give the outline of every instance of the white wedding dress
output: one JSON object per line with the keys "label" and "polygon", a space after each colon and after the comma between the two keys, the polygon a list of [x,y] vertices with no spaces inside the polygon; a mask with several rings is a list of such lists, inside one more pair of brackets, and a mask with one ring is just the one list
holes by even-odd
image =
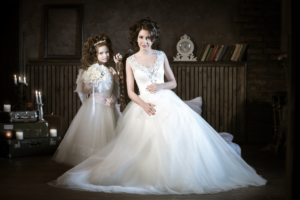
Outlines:
{"label": "white wedding dress", "polygon": [[[101,64],[100,67],[105,71],[106,80],[99,83],[94,89],[94,96],[92,92],[90,95],[84,94],[82,90],[83,80],[82,76],[83,70],[79,70],[79,74],[76,82],[77,86],[76,93],[77,91],[82,102],[82,105],[73,120],[67,132],[53,157],[56,162],[70,166],[74,166],[80,163],[108,144],[115,136],[115,129],[117,122],[118,114],[115,107],[116,97],[118,90],[118,85],[114,84],[112,72],[102,65]],[[105,104],[105,98],[111,98],[112,102],[110,106]],[[95,112],[93,116],[93,108]],[[94,109],[93,106],[93,99],[94,101]]]}
{"label": "white wedding dress", "polygon": [[245,162],[211,126],[170,90],[162,90],[152,94],[146,90],[147,84],[164,82],[164,52],[156,51],[158,58],[155,64],[151,68],[140,65],[135,58],[134,55],[128,58],[140,91],[140,98],[149,103],[155,104],[156,114],[149,117],[140,106],[133,102],[129,103],[119,119],[116,129],[117,136],[108,145],[80,164],[66,172],[56,180],[48,183],[53,186],[80,190],[99,191],[110,193],[162,194],[212,193],[250,186],[258,186],[266,184],[266,180],[256,174],[255,170]]}

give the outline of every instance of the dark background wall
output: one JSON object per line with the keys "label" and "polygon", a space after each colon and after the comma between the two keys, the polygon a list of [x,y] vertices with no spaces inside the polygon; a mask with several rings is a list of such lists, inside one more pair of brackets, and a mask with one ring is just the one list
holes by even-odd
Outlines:
{"label": "dark background wall", "polygon": [[[20,1],[16,0],[6,4],[14,14],[10,14],[9,21],[4,14],[1,18],[3,27],[9,27],[9,32],[1,32],[3,40],[1,47],[1,57],[4,64],[1,70],[1,94],[5,94],[1,98],[1,106],[5,103],[11,103],[14,96],[13,91],[13,85],[9,84],[13,82],[13,74],[18,74],[19,68],[19,35],[20,27],[18,21],[21,15],[22,31],[26,31],[26,59],[42,59],[44,54],[44,6],[48,4],[84,4],[84,40],[99,32],[107,33],[112,39],[115,51],[124,54],[130,46],[127,38],[129,33],[128,28],[138,19],[148,16],[159,22],[161,29],[161,42],[160,49],[164,51],[170,59],[176,55],[176,43],[183,34],[188,34],[196,45],[196,55],[199,55],[199,46],[204,43],[219,44],[249,43],[249,47],[247,55],[247,62],[248,66],[247,77],[247,142],[269,142],[273,134],[273,128],[271,98],[263,92],[270,91],[281,91],[286,89],[285,70],[276,59],[280,52],[280,22],[281,0],[215,0],[181,1],[177,0],[171,1],[150,1],[138,0],[134,1],[116,0],[105,1],[81,0],[53,0],[36,0]],[[21,7],[22,15],[16,8]]]}
{"label": "dark background wall", "polygon": [[14,74],[19,75],[19,63],[20,59],[19,46],[19,37],[20,25],[19,23],[20,13],[19,9],[21,5],[21,0],[15,0],[13,1],[9,1],[3,4],[6,10],[10,10],[8,15],[7,12],[0,12],[0,19],[2,28],[0,33],[1,37],[1,65],[0,72],[1,76],[0,81],[1,79],[0,86],[1,84],[0,91],[1,96],[0,100],[1,110],[3,109],[3,104],[9,104],[13,105],[17,101],[14,101],[15,97],[14,92],[14,87],[13,83],[14,79]]}
{"label": "dark background wall", "polygon": [[148,16],[157,21],[161,27],[161,42],[160,49],[164,51],[170,59],[176,55],[176,45],[181,36],[185,34],[189,35],[198,48],[196,54],[199,55],[199,45],[203,43],[230,44],[235,44],[239,42],[238,30],[233,18],[238,14],[238,0],[202,0],[192,1],[166,0],[168,1],[154,0],[149,1],[141,0],[128,1],[124,0],[104,0],[100,1],[92,0],[29,0],[23,2],[23,30],[27,33],[26,48],[26,57],[29,59],[39,59],[43,58],[44,36],[44,5],[49,4],[84,4],[84,40],[100,32],[108,34],[111,38],[114,46],[115,53],[119,52],[124,54],[130,46],[128,39],[129,31],[129,27],[136,21]]}

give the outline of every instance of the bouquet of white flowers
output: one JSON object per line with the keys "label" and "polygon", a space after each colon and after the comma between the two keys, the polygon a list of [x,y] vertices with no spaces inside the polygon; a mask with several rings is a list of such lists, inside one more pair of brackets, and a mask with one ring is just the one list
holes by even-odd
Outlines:
{"label": "bouquet of white flowers", "polygon": [[109,73],[106,67],[102,66],[97,63],[92,65],[82,74],[84,84],[88,84],[91,85],[93,89],[92,91],[93,103],[93,108],[92,113],[94,116],[95,112],[95,103],[94,92],[94,88],[97,87],[100,92],[103,91],[108,90],[111,86],[112,82],[111,80],[107,78],[107,74]]}
{"label": "bouquet of white flowers", "polygon": [[98,64],[92,64],[83,74],[83,81],[85,84],[89,84],[93,86],[96,86],[99,82],[107,80],[106,79],[106,77],[107,71],[106,71]]}

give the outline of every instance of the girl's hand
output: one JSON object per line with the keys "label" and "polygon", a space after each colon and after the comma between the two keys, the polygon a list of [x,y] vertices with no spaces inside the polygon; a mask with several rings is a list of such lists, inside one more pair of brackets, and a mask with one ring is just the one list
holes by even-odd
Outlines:
{"label": "girl's hand", "polygon": [[121,55],[118,53],[117,55],[113,57],[113,58],[116,64],[117,63],[122,61],[122,55]]}
{"label": "girl's hand", "polygon": [[145,103],[142,107],[144,110],[149,116],[154,115],[155,115],[156,110],[154,109],[155,105],[150,103]]}
{"label": "girl's hand", "polygon": [[112,99],[110,98],[106,98],[105,101],[106,105],[110,106],[112,102]]}
{"label": "girl's hand", "polygon": [[153,84],[147,86],[146,88],[149,92],[150,90],[150,93],[155,93],[160,90],[162,89],[160,84],[153,83]]}

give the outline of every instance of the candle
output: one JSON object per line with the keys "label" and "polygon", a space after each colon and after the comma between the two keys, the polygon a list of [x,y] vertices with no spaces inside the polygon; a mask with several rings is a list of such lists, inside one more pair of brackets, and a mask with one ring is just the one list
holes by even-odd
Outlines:
{"label": "candle", "polygon": [[20,76],[19,79],[19,83],[22,83],[22,80]]}
{"label": "candle", "polygon": [[39,103],[42,104],[41,93],[39,91]]}
{"label": "candle", "polygon": [[26,85],[26,78],[24,76],[24,82]]}
{"label": "candle", "polygon": [[16,131],[16,139],[21,140],[23,139],[23,132],[21,131]]}
{"label": "candle", "polygon": [[7,131],[6,130],[5,135],[7,139],[11,139],[12,137],[12,131]]}
{"label": "candle", "polygon": [[17,78],[15,74],[14,76],[14,84],[18,85],[17,84]]}
{"label": "candle", "polygon": [[38,94],[36,90],[36,103],[39,103],[38,98]]}
{"label": "candle", "polygon": [[50,137],[57,137],[57,129],[50,129]]}
{"label": "candle", "polygon": [[3,108],[4,112],[11,112],[11,105],[9,104],[4,104],[4,110]]}

